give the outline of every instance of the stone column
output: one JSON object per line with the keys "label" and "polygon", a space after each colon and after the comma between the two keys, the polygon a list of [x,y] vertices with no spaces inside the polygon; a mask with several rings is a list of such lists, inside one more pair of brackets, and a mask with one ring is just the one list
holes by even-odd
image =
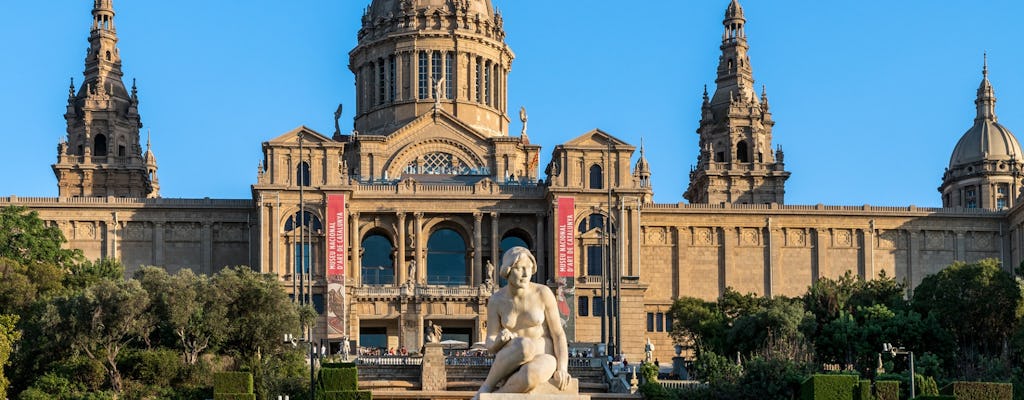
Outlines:
{"label": "stone column", "polygon": [[[266,234],[269,240],[271,248],[268,263],[271,269],[280,276],[287,275],[287,268],[281,256],[282,239],[279,232],[281,232],[280,225],[281,214],[280,203],[276,205],[271,205],[268,211],[270,215],[269,221],[266,224],[268,228]],[[266,242],[260,244],[262,247]]]}
{"label": "stone column", "polygon": [[500,245],[499,226],[498,228],[499,217],[499,213],[495,212],[490,213],[491,221],[491,248],[492,262],[496,267],[500,267],[501,263]]}
{"label": "stone column", "polygon": [[965,231],[961,230],[957,230],[955,233],[955,250],[956,248],[955,259],[957,261],[966,261],[966,250]]}
{"label": "stone column", "polygon": [[535,227],[536,231],[535,238],[535,244],[536,256],[539,267],[539,272],[543,271],[539,281],[545,282],[550,278],[554,277],[555,274],[551,268],[551,264],[547,262],[546,255],[546,251],[547,243],[545,242],[544,227],[544,213],[537,213]]}
{"label": "stone column", "polygon": [[772,227],[772,220],[770,216],[766,220],[764,247],[766,248],[765,255],[765,261],[764,280],[765,284],[764,295],[769,298],[773,296],[773,288],[774,268],[775,262],[774,258],[776,251],[774,236],[774,231]]}
{"label": "stone column", "polygon": [[685,281],[683,267],[686,256],[688,244],[683,237],[683,228],[678,226],[674,226],[670,228],[671,240],[675,241],[673,246],[675,253],[672,259],[672,271],[674,272],[675,283],[672,292],[672,297],[676,298],[684,296]]}
{"label": "stone column", "polygon": [[359,212],[350,212],[350,232],[351,236],[350,240],[351,244],[351,260],[352,262],[350,268],[352,272],[349,274],[353,277],[356,286],[362,286],[361,272],[362,274],[360,257],[361,250]]}
{"label": "stone column", "polygon": [[[426,242],[423,238],[423,234],[422,230],[423,226],[423,213],[421,212],[414,213],[415,221],[414,220],[415,226],[414,249],[415,253],[414,258],[417,266],[416,271],[416,276],[412,278],[415,283],[419,283],[423,281],[420,277],[425,276],[426,264],[424,258],[424,253],[423,248]],[[422,319],[420,323],[421,327],[420,335],[422,335]]]}
{"label": "stone column", "polygon": [[209,275],[213,275],[213,251],[212,226],[210,222],[203,222],[202,225],[201,242],[203,270]]}
{"label": "stone column", "polygon": [[907,232],[909,243],[906,277],[905,278],[908,285],[908,296],[912,295],[913,288],[916,286],[915,277],[915,271],[919,269],[920,259],[920,243],[921,231],[917,230],[911,230]]}
{"label": "stone column", "polygon": [[153,257],[155,265],[163,267],[165,262],[164,259],[164,222],[155,222],[153,225]]}
{"label": "stone column", "polygon": [[395,286],[401,286],[409,279],[405,259],[406,247],[405,249],[406,237],[405,227],[406,215],[403,211],[396,214],[397,222],[397,229],[395,241],[397,254],[394,261],[395,271]]}
{"label": "stone column", "polygon": [[641,214],[639,206],[639,202],[632,207],[630,214],[632,230],[632,233],[630,242],[631,246],[631,276],[641,276],[641,266],[642,268],[641,253],[642,249],[641,246],[642,240],[641,236],[643,233],[641,229]]}
{"label": "stone column", "polygon": [[479,212],[475,212],[473,215],[474,222],[473,229],[473,254],[472,271],[471,273],[473,286],[479,286],[483,280],[485,280],[489,277],[483,277],[482,264],[482,221],[483,215]]}
{"label": "stone column", "polygon": [[720,242],[717,247],[722,250],[722,255],[720,259],[719,294],[725,293],[725,287],[736,286],[729,281],[729,274],[733,269],[733,257],[732,253],[735,247],[733,240],[737,237],[736,228],[728,227],[716,228],[719,233]]}

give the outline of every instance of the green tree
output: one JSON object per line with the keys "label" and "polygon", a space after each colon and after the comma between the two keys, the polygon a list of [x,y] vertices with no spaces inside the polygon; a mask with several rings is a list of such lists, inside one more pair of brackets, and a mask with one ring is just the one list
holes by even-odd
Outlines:
{"label": "green tree", "polygon": [[716,304],[691,297],[683,297],[675,300],[669,312],[673,318],[672,336],[677,343],[692,343],[692,347],[698,349],[708,348],[721,350],[724,338],[724,315],[718,311]]}
{"label": "green tree", "polygon": [[[20,332],[15,329],[17,323],[19,318],[17,315],[0,315],[0,372],[6,367],[10,359],[14,347],[20,338]],[[6,374],[0,373],[0,392],[0,398],[7,398],[7,391],[9,384]]]}
{"label": "green tree", "polygon": [[912,303],[914,310],[927,317],[934,317],[940,325],[946,328],[953,337],[963,353],[967,355],[1000,355],[1018,325],[1024,303],[1019,286],[1012,276],[1001,269],[999,261],[994,259],[986,259],[972,264],[957,262],[936,274],[925,277],[915,290]]}
{"label": "green tree", "polygon": [[220,295],[219,300],[226,306],[228,315],[227,338],[222,348],[242,362],[245,369],[253,373],[254,381],[260,396],[264,396],[279,376],[274,373],[274,365],[287,353],[294,350],[290,344],[283,343],[284,334],[299,334],[301,330],[299,318],[300,308],[292,302],[274,276],[259,274],[246,267],[225,268],[212,277],[214,292]]}
{"label": "green tree", "polygon": [[85,261],[71,266],[69,272],[65,278],[64,286],[72,290],[83,290],[104,280],[109,280],[118,281],[124,279],[124,267],[119,260],[104,258],[93,261]]}
{"label": "green tree", "polygon": [[222,343],[227,336],[229,327],[227,316],[228,304],[222,301],[223,297],[207,276],[194,274],[191,270],[183,270],[174,275],[169,275],[162,269],[155,267],[143,267],[134,276],[150,294],[152,311],[158,318],[158,331],[164,335],[174,337],[173,341],[168,338],[163,342],[180,350],[187,365],[195,365],[203,352]]}
{"label": "green tree", "polygon": [[108,375],[111,387],[116,392],[122,391],[122,381],[117,361],[121,351],[132,342],[140,339],[150,331],[153,323],[153,316],[148,314],[149,296],[137,281],[121,281],[103,280],[58,303],[61,318],[62,338],[73,350],[80,352],[90,359],[102,363]]}
{"label": "green tree", "polygon": [[37,264],[50,264],[64,268],[81,260],[81,250],[71,250],[63,248],[66,240],[60,230],[54,226],[49,226],[39,218],[37,211],[29,211],[26,207],[11,206],[0,208],[0,258],[13,259],[29,267],[33,267]]}

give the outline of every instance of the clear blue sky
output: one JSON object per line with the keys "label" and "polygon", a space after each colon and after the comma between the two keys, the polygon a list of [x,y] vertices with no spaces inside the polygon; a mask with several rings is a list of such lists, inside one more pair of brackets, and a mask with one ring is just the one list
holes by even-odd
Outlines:
{"label": "clear blue sky", "polygon": [[[988,51],[1000,122],[1019,135],[1024,134],[1024,56],[1018,19],[1024,12],[1020,1],[845,1],[745,0],[747,27],[756,82],[767,86],[775,119],[774,143],[783,145],[790,177],[786,199],[788,204],[940,205],[939,181],[956,141],[972,124],[983,51]],[[346,104],[342,130],[350,130],[355,89],[346,54],[355,44],[361,13],[370,0],[223,1],[189,2],[115,0],[116,18],[126,81],[138,79],[144,130],[152,130],[163,197],[249,198],[263,142],[302,124],[330,135],[337,103]],[[688,182],[688,172],[697,155],[697,134],[702,85],[713,87],[726,0],[624,2],[607,0],[575,1],[493,0],[504,16],[508,42],[517,56],[509,82],[509,108],[525,105],[529,111],[531,142],[542,144],[546,157],[554,146],[596,127],[635,144],[646,138],[657,202],[679,202]],[[92,0],[6,1],[0,35],[7,38],[0,69],[0,108],[4,142],[0,149],[0,195],[57,196],[57,187],[50,166],[55,160],[57,140],[65,134],[63,115],[69,77],[81,82]]]}

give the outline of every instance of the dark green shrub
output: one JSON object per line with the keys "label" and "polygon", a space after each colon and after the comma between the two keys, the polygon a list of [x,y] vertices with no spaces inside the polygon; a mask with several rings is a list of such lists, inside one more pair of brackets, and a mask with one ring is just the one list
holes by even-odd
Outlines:
{"label": "dark green shrub", "polygon": [[675,396],[674,396],[660,384],[656,382],[649,382],[642,383],[639,387],[639,392],[642,394],[644,399],[649,400],[675,400]]}
{"label": "dark green shrub", "polygon": [[251,373],[243,372],[221,372],[214,375],[214,386],[215,400],[218,394],[252,394],[254,390],[253,377]]}
{"label": "dark green shrub", "polygon": [[321,368],[318,380],[320,389],[325,392],[348,391],[358,390],[358,385],[357,370],[355,367],[343,368],[325,368]]}
{"label": "dark green shrub", "polygon": [[920,396],[914,398],[916,399],[913,400],[956,400],[958,399],[954,396],[948,395],[923,395],[925,396]]}
{"label": "dark green shrub", "polygon": [[355,362],[326,362],[321,364],[322,368],[356,368]]}
{"label": "dark green shrub", "polygon": [[804,400],[853,400],[855,389],[858,385],[859,381],[859,377],[855,375],[826,375],[818,374],[810,377],[802,384],[801,397]]}
{"label": "dark green shrub", "polygon": [[853,398],[855,400],[873,400],[874,398],[871,392],[871,382],[868,380],[860,380],[855,390]]}
{"label": "dark green shrub", "polygon": [[1013,389],[1012,384],[1008,383],[976,382],[954,382],[941,389],[941,394],[955,396],[957,400],[1013,400]]}
{"label": "dark green shrub", "polygon": [[900,386],[899,381],[883,380],[875,381],[875,398],[878,400],[899,400],[899,388]]}
{"label": "dark green shrub", "polygon": [[372,400],[372,395],[370,391],[341,391],[337,392],[317,393],[317,400]]}
{"label": "dark green shrub", "polygon": [[161,387],[170,387],[172,382],[176,381],[183,367],[182,356],[177,351],[166,349],[155,349],[153,350],[141,350],[128,352],[123,358],[120,364],[129,377],[140,382]]}
{"label": "dark green shrub", "polygon": [[236,393],[215,393],[213,399],[214,400],[255,400],[256,398],[255,394],[249,393],[250,394]]}
{"label": "dark green shrub", "polygon": [[929,376],[925,376],[920,374],[915,374],[916,395],[921,396],[926,396],[939,395],[939,391],[935,379]]}

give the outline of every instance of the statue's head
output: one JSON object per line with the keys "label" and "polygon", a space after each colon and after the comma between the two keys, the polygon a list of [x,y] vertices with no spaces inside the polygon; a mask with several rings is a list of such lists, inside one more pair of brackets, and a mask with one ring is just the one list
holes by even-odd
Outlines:
{"label": "statue's head", "polygon": [[504,253],[499,271],[499,275],[507,279],[511,269],[511,266],[522,259],[524,262],[528,261],[531,269],[530,272],[530,277],[537,273],[537,263],[535,258],[527,248],[519,246],[511,248]]}

